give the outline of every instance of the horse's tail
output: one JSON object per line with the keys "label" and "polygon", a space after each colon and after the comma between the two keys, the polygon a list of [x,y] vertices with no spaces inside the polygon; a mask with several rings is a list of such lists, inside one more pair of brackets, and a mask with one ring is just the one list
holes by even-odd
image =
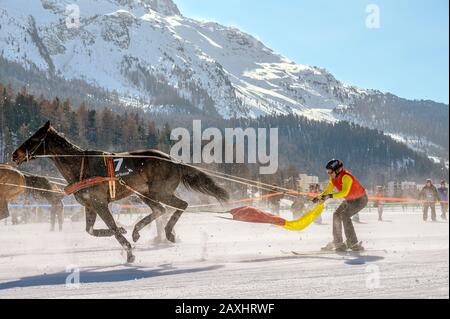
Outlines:
{"label": "horse's tail", "polygon": [[182,176],[182,181],[186,188],[209,195],[214,197],[221,202],[229,200],[229,195],[227,191],[218,185],[216,183],[213,179],[206,174],[202,172],[194,167],[179,164],[178,168]]}

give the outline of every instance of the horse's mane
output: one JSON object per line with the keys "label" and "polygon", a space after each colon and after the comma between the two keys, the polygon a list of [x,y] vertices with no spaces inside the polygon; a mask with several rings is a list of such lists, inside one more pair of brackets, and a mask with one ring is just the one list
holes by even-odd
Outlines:
{"label": "horse's mane", "polygon": [[62,147],[71,149],[76,151],[83,152],[83,149],[82,149],[78,146],[67,139],[64,134],[61,133],[56,130],[55,128],[51,127],[49,131],[50,135],[49,137],[57,138],[59,140],[58,141]]}

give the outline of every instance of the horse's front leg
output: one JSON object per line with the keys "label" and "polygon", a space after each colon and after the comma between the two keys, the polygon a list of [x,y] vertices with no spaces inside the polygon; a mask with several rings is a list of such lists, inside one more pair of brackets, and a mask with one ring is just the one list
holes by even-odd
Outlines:
{"label": "horse's front leg", "polygon": [[111,229],[94,229],[94,227],[96,220],[97,216],[97,212],[92,208],[86,208],[86,232],[95,237],[111,237],[115,235],[115,232]]}
{"label": "horse's front leg", "polygon": [[132,248],[130,243],[128,241],[123,235],[124,229],[117,226],[111,213],[107,205],[95,205],[95,209],[97,213],[107,226],[112,232],[116,239],[127,253],[127,263],[134,263],[135,257],[132,252]]}

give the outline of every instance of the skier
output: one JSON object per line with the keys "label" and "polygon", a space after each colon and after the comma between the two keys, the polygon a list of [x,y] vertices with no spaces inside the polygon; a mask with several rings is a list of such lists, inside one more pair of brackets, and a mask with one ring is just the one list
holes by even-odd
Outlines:
{"label": "skier", "polygon": [[431,179],[427,179],[426,184],[421,191],[419,195],[419,199],[424,201],[423,202],[423,221],[427,221],[428,217],[428,213],[429,207],[431,210],[431,215],[432,221],[437,221],[436,218],[436,212],[435,203],[440,201],[439,197],[438,192],[436,188],[433,184]]}
{"label": "skier", "polygon": [[384,203],[383,201],[379,199],[380,198],[384,197],[384,190],[383,186],[377,186],[375,196],[378,197],[378,199],[375,201],[374,206],[375,207],[378,209],[378,219],[379,221],[383,221],[382,214],[383,216],[383,209]]}
{"label": "skier", "polygon": [[443,220],[447,220],[447,214],[449,205],[448,202],[448,189],[446,186],[446,181],[444,180],[441,181],[441,185],[438,189],[438,192],[440,200],[441,210],[442,212],[441,217]]}
{"label": "skier", "polygon": [[[316,202],[325,201],[329,199],[336,199],[345,198],[344,202],[337,208],[333,216],[333,242],[329,243],[323,250],[328,250],[345,251],[348,249],[355,251],[360,251],[365,250],[358,241],[352,221],[351,217],[365,208],[368,202],[368,197],[365,189],[353,175],[349,171],[344,170],[342,161],[333,159],[326,166],[327,173],[330,175],[330,181],[322,194],[314,200]],[[342,226],[343,224],[347,242],[343,243]],[[333,193],[335,187],[339,192]]]}

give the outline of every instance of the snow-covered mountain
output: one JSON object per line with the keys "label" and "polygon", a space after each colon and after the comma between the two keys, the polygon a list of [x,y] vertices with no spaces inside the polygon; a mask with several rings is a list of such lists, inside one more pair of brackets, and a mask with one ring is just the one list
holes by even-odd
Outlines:
{"label": "snow-covered mountain", "polygon": [[[360,115],[353,117],[354,108],[362,101],[374,100],[372,96],[384,96],[380,91],[362,89],[342,83],[324,69],[298,64],[270,49],[254,37],[234,28],[183,17],[173,0],[0,0],[0,54],[8,60],[18,62],[27,67],[35,66],[42,70],[69,79],[81,79],[106,89],[116,91],[127,101],[140,101],[144,106],[160,108],[154,97],[169,88],[182,99],[201,109],[212,108],[224,117],[240,116],[251,117],[263,114],[294,113],[316,119],[332,121],[344,119],[364,124],[371,120]],[[171,99],[165,96],[161,100],[170,104]],[[386,128],[381,125],[371,125],[381,129]],[[406,133],[393,130],[389,133]]]}
{"label": "snow-covered mountain", "polygon": [[[366,91],[342,84],[325,70],[297,64],[271,50],[255,38],[234,28],[225,27],[215,23],[197,21],[182,16],[172,0],[80,0],[76,1],[54,0],[0,0],[0,41],[2,55],[7,59],[27,65],[34,65],[69,78],[81,78],[105,88],[127,95],[145,97],[151,95],[146,84],[149,75],[155,76],[171,85],[189,99],[192,88],[205,90],[214,102],[216,110],[225,117],[294,112],[306,115],[332,118],[330,110],[350,103],[355,95],[364,94]],[[80,13],[79,26],[77,18],[70,20],[76,13],[70,4],[77,4]]]}

